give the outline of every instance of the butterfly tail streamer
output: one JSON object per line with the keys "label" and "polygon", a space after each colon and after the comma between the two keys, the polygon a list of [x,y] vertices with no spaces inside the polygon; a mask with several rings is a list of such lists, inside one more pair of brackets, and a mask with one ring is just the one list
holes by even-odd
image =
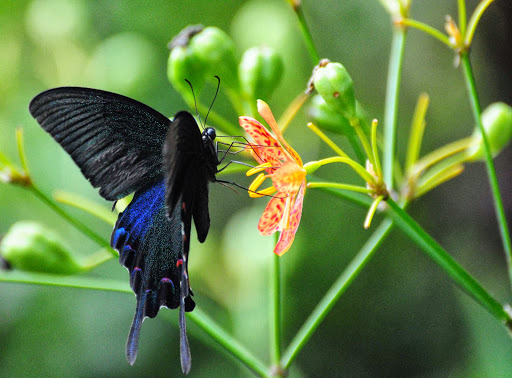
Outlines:
{"label": "butterfly tail streamer", "polygon": [[128,362],[132,365],[134,364],[137,357],[138,349],[138,345],[140,334],[141,326],[143,322],[144,318],[145,309],[146,301],[146,294],[144,291],[137,299],[137,305],[136,310],[129,334],[127,341],[126,350],[126,357]]}
{"label": "butterfly tail streamer", "polygon": [[191,369],[191,354],[187,334],[186,328],[185,307],[185,300],[188,295],[188,280],[185,268],[183,264],[183,273],[181,283],[180,307],[179,316],[180,340],[180,354],[181,364],[182,370],[184,374],[188,374]]}
{"label": "butterfly tail streamer", "polygon": [[179,316],[180,338],[180,354],[182,370],[184,374],[188,374],[191,369],[191,354],[186,329],[186,320],[185,315],[186,305],[186,299],[190,294],[190,287],[188,275],[188,258],[190,243],[189,236],[190,238],[191,223],[192,219],[191,210],[187,207],[191,205],[188,201],[184,200],[182,202],[181,214],[182,224],[182,236],[183,240],[182,247],[183,248],[182,253],[181,276],[180,285],[180,309]]}

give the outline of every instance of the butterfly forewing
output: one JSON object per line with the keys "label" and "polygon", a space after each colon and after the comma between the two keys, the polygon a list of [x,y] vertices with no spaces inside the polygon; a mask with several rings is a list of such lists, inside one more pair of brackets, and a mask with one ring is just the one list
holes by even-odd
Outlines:
{"label": "butterfly forewing", "polygon": [[100,188],[100,195],[109,200],[116,200],[125,196],[162,177],[162,166],[161,151],[167,131],[171,122],[163,115],[142,103],[121,95],[94,89],[74,87],[61,87],[42,92],[30,102],[29,111],[39,123],[70,155],[93,186]]}

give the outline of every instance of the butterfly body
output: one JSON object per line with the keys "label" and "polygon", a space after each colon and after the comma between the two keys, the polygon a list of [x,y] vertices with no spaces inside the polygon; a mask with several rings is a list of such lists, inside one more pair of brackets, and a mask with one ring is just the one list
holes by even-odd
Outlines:
{"label": "butterfly body", "polygon": [[184,312],[193,310],[195,305],[190,288],[187,269],[192,219],[194,220],[199,241],[204,242],[208,233],[210,222],[208,207],[208,183],[214,181],[219,162],[214,141],[216,136],[214,128],[207,128],[201,133],[194,118],[189,112],[179,111],[172,121],[153,109],[139,102],[121,95],[94,89],[73,87],[49,89],[35,97],[29,105],[29,111],[38,122],[64,149],[73,159],[84,175],[105,199],[115,201],[133,192],[133,200],[119,216],[111,236],[111,246],[119,252],[120,263],[128,269],[130,276],[130,285],[136,296],[137,305],[126,348],[126,356],[131,365],[135,361],[141,325],[145,317],[154,318],[162,305],[172,309],[180,307],[180,330],[182,368],[184,372],[190,371],[190,353],[188,349]]}

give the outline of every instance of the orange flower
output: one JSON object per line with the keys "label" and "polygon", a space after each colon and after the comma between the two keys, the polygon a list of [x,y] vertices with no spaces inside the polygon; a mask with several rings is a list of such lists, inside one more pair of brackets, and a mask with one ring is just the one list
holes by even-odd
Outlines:
{"label": "orange flower", "polygon": [[[266,174],[262,173],[255,179],[249,188],[249,196],[254,197],[260,197],[264,195],[274,195],[268,203],[258,224],[258,229],[262,235],[270,235],[278,231],[280,232],[280,237],[273,252],[280,256],[290,249],[300,222],[306,186],[306,173],[301,158],[284,139],[281,132],[269,107],[264,101],[258,99],[258,112],[271,128],[274,134],[270,133],[261,123],[250,117],[239,117],[239,123],[253,140],[255,144],[249,144],[248,148],[259,165],[247,172],[248,176],[265,170]],[[258,187],[264,182],[267,177],[271,178],[273,186],[257,192]]]}

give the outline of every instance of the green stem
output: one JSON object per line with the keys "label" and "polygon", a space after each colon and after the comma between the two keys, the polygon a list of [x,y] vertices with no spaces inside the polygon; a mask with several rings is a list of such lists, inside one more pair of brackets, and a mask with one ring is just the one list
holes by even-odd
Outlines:
{"label": "green stem", "polygon": [[418,99],[411,126],[405,166],[405,171],[409,173],[414,164],[416,163],[419,157],[425,128],[425,117],[429,101],[428,94],[422,93]]}
{"label": "green stem", "polygon": [[449,38],[444,34],[431,26],[416,20],[410,19],[402,19],[399,24],[403,25],[413,27],[426,33],[437,39],[441,42],[446,45],[451,49],[454,48],[450,42]]}
{"label": "green stem", "polygon": [[34,194],[43,202],[47,205],[59,215],[71,224],[78,230],[102,247],[107,248],[114,257],[118,257],[117,252],[110,247],[110,243],[102,237],[93,231],[84,224],[74,218],[58,206],[43,193],[39,189],[38,187],[33,184],[27,187],[33,194]]}
{"label": "green stem", "polygon": [[117,214],[112,212],[107,208],[95,202],[89,200],[76,194],[64,192],[65,191],[56,191],[53,197],[57,202],[71,206],[77,208],[94,216],[102,220],[107,223],[111,226],[114,226],[118,217]]}
{"label": "green stem", "polygon": [[465,35],[467,23],[466,9],[465,2],[467,0],[458,0],[458,7],[459,25],[458,25],[461,35]]}
{"label": "green stem", "polygon": [[316,48],[311,34],[306,21],[304,15],[300,2],[295,2],[293,6],[294,11],[298,18],[300,27],[302,32],[305,43],[312,61],[313,65],[316,65],[320,61],[320,57]]}
{"label": "green stem", "polygon": [[494,200],[495,210],[507,262],[509,277],[512,285],[512,246],[508,227],[506,217],[500,192],[496,173],[492,157],[489,141],[482,123],[481,116],[481,110],[471,65],[468,53],[461,53],[461,60],[467,88],[469,93],[469,98],[474,118],[477,124],[481,134],[484,147],[485,161],[489,180]]}
{"label": "green stem", "polygon": [[348,165],[366,182],[376,185],[376,180],[371,174],[367,172],[365,168],[353,160],[349,158],[345,157],[333,157],[329,158],[323,159],[316,161],[312,161],[305,164],[304,167],[308,173],[312,173],[322,166],[327,164],[338,163],[343,163]]}
{"label": "green stem", "polygon": [[392,229],[392,222],[389,220],[384,220],[370,237],[365,244],[335,282],[320,301],[306,321],[297,333],[284,353],[281,362],[283,368],[288,368],[297,355],[310,338],[329,312],[337,302],[341,296],[362,270],[376,251],[382,242]]}
{"label": "green stem", "polygon": [[106,249],[107,248],[104,248],[90,255],[83,259],[82,264],[83,268],[88,271],[93,269],[113,258],[112,254],[109,252],[110,248]]}
{"label": "green stem", "polygon": [[393,189],[393,185],[396,144],[397,115],[398,111],[399,92],[402,70],[402,65],[404,53],[406,37],[406,30],[401,27],[396,27],[393,32],[391,51],[388,72],[385,106],[384,123],[384,133],[383,168],[384,181],[389,191]]}
{"label": "green stem", "polygon": [[409,173],[411,175],[415,175],[419,176],[425,170],[435,164],[458,153],[460,153],[469,148],[474,142],[474,137],[468,137],[450,143],[439,148],[431,152],[420,159],[414,165]]}
{"label": "green stem", "polygon": [[187,313],[187,318],[194,322],[196,324],[233,356],[254,372],[263,377],[268,377],[269,374],[265,365],[247,349],[226,332],[208,316],[196,306],[193,312]]}
{"label": "green stem", "polygon": [[357,135],[366,154],[367,158],[374,167],[375,163],[373,155],[373,151],[371,146],[366,135],[361,126],[358,118],[354,118],[351,122],[351,124],[354,129],[355,130]]}
{"label": "green stem", "polygon": [[54,286],[93,290],[118,292],[127,293],[133,293],[127,281],[123,281],[78,275],[69,276],[57,275],[43,273],[12,271],[4,272],[0,271],[0,282],[43,285],[48,286]]}
{"label": "green stem", "polygon": [[465,38],[465,46],[471,46],[472,41],[475,31],[480,19],[487,8],[494,0],[483,0],[478,4],[469,21],[467,26]]}
{"label": "green stem", "polygon": [[512,319],[501,304],[496,300],[468,273],[428,234],[424,230],[421,226],[391,199],[388,199],[387,202],[390,210],[388,214],[397,226],[413,241],[437,264],[463,289],[479,304],[498,320],[504,323],[510,329],[512,325]]}
{"label": "green stem", "polygon": [[307,187],[310,188],[330,188],[339,189],[368,194],[372,194],[374,191],[365,187],[358,186],[347,184],[336,183],[330,182],[310,182]]}
{"label": "green stem", "polygon": [[355,134],[350,134],[346,135],[348,141],[352,149],[356,155],[358,160],[360,164],[365,164],[366,159],[365,154],[357,137]]}
{"label": "green stem", "polygon": [[274,365],[278,366],[281,356],[281,282],[280,261],[280,257],[274,254],[272,264],[272,272],[271,276],[273,293],[271,308],[271,335],[272,345],[271,349],[272,353],[272,361]]}
{"label": "green stem", "polygon": [[330,184],[336,184],[334,183],[326,183],[329,185],[320,185],[324,183],[319,181],[319,179],[313,175],[308,175],[308,187],[314,184],[321,184],[317,186],[323,191],[334,195],[347,201],[355,204],[362,207],[368,208],[373,202],[371,197],[365,194],[357,193],[351,189],[345,187],[345,184],[338,184],[343,186],[336,187]]}
{"label": "green stem", "polygon": [[[108,291],[126,293],[133,295],[133,291],[130,288],[127,281],[122,281],[83,276],[65,276],[36,273],[19,272],[14,271],[12,272],[0,272],[0,282],[33,284],[64,287],[104,291]],[[266,366],[246,349],[223,330],[210,318],[196,306],[193,312],[187,313],[187,317],[195,323],[237,359],[249,368],[261,376],[265,377],[269,376]],[[170,312],[164,312],[166,315]]]}

